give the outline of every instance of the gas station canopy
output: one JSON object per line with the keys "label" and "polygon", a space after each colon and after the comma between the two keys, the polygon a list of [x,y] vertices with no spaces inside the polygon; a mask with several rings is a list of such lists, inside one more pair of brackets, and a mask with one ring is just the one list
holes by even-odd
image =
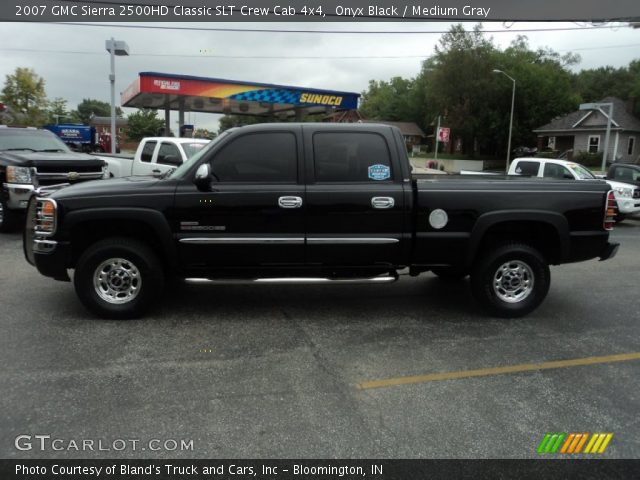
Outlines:
{"label": "gas station canopy", "polygon": [[121,95],[121,105],[125,107],[161,109],[166,111],[177,110],[182,114],[186,112],[198,112],[245,115],[284,116],[293,116],[300,117],[305,114],[328,113],[335,111],[356,109],[360,95],[357,93],[258,83],[152,72],[140,72],[138,77]]}

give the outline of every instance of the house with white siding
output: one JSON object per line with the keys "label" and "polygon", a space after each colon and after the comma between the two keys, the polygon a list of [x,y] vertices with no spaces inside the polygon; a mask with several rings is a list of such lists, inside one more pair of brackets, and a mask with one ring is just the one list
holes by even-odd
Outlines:
{"label": "house with white siding", "polygon": [[[534,130],[538,137],[538,151],[548,149],[563,152],[572,150],[574,154],[578,152],[601,153],[605,148],[605,139],[608,116],[608,107],[589,110],[579,110],[564,116],[556,118],[547,124]],[[633,101],[624,101],[615,97],[607,97],[595,103],[613,103],[613,110],[607,160],[628,163],[640,163],[640,120],[632,114]],[[567,158],[571,159],[571,152]]]}

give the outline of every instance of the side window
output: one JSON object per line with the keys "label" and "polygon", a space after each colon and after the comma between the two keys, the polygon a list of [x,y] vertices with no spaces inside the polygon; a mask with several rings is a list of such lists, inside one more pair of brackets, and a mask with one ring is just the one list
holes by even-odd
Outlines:
{"label": "side window", "polygon": [[316,133],[313,137],[315,176],[316,182],[370,182],[393,181],[393,175],[389,150],[385,139],[380,135],[369,132],[329,132],[325,133]]}
{"label": "side window", "polygon": [[614,175],[615,179],[623,182],[626,181],[634,181],[634,172],[632,169],[623,167],[617,167],[615,170]]}
{"label": "side window", "polygon": [[574,179],[573,175],[564,166],[556,164],[550,163],[545,164],[543,176],[546,178],[567,179]]}
{"label": "side window", "polygon": [[589,136],[588,139],[588,153],[598,153],[599,151],[600,135],[595,135],[597,136]]}
{"label": "side window", "polygon": [[167,142],[162,142],[160,146],[157,158],[157,163],[160,164],[175,166],[179,166],[182,162],[182,157],[180,152],[178,148],[175,144]]}
{"label": "side window", "polygon": [[525,161],[520,161],[516,167],[515,173],[520,175],[537,176],[538,174],[540,164],[539,162]]}
{"label": "side window", "polygon": [[151,162],[153,154],[154,151],[157,143],[156,141],[150,141],[146,142],[141,153],[141,161],[144,162]]}
{"label": "side window", "polygon": [[287,132],[266,132],[244,135],[239,137],[223,148],[213,159],[211,163],[212,172],[220,182],[248,182],[271,183],[297,183],[297,151],[295,134]]}

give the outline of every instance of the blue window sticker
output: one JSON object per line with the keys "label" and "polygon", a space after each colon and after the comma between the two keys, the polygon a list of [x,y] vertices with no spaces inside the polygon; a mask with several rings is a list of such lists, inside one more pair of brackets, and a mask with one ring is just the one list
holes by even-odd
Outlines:
{"label": "blue window sticker", "polygon": [[368,167],[368,177],[373,180],[379,181],[386,180],[390,178],[390,167],[385,165],[380,164],[376,164]]}

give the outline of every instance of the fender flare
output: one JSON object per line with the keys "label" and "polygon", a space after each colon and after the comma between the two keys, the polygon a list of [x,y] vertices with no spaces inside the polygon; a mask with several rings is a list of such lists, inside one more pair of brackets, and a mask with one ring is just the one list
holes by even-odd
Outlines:
{"label": "fender flare", "polygon": [[169,264],[173,266],[178,253],[173,238],[173,234],[167,220],[163,214],[156,210],[144,208],[116,207],[110,207],[108,208],[95,208],[73,211],[64,216],[62,228],[68,234],[74,227],[87,221],[104,220],[133,220],[144,224],[150,228],[155,234],[166,258]]}
{"label": "fender flare", "polygon": [[569,257],[570,247],[570,233],[568,221],[564,215],[560,213],[540,210],[499,210],[481,215],[476,222],[471,232],[468,252],[466,260],[466,265],[471,266],[476,256],[481,243],[487,231],[492,227],[501,223],[514,221],[543,223],[552,226],[557,233],[560,243],[560,262]]}

